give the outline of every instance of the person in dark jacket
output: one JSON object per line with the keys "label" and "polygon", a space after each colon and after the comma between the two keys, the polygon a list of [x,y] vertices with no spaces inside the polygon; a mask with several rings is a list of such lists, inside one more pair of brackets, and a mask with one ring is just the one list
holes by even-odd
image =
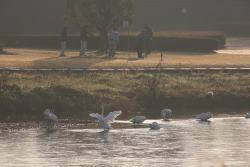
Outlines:
{"label": "person in dark jacket", "polygon": [[145,32],[143,31],[139,33],[136,38],[136,46],[137,50],[138,58],[143,58],[144,43],[145,37]]}
{"label": "person in dark jacket", "polygon": [[145,34],[145,47],[146,55],[150,54],[152,50],[153,33],[153,31],[151,27],[147,24],[146,23],[144,28]]}
{"label": "person in dark jacket", "polygon": [[61,57],[65,56],[65,52],[67,43],[67,29],[68,28],[64,27],[61,33],[61,48],[60,55]]}

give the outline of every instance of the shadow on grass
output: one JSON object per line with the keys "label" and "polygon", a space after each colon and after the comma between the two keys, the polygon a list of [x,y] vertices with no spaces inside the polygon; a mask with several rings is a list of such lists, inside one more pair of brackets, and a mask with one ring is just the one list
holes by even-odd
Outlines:
{"label": "shadow on grass", "polygon": [[16,53],[7,51],[3,50],[4,51],[0,51],[0,55],[19,55]]}

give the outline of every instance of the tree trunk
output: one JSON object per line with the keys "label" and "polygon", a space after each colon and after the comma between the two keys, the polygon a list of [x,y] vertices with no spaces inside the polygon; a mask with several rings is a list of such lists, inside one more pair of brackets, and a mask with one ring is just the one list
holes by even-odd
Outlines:
{"label": "tree trunk", "polygon": [[108,48],[108,32],[105,30],[103,30],[99,32],[100,36],[99,37],[99,51],[103,53],[106,53]]}

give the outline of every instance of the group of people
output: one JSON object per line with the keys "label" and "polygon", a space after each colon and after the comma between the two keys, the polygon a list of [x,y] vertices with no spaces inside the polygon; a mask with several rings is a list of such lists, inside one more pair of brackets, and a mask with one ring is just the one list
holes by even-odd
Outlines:
{"label": "group of people", "polygon": [[[145,28],[136,36],[135,46],[137,51],[138,57],[139,58],[144,58],[143,54],[145,51],[145,55],[146,55],[150,54],[152,49],[153,31],[151,27],[147,24],[143,27]],[[118,31],[117,28],[113,28],[108,34],[108,38],[107,55],[112,58],[113,57],[116,55],[116,51],[119,45],[120,41],[120,36]],[[80,56],[84,56],[86,55],[87,47],[87,32],[85,28],[81,28],[80,31]],[[61,47],[60,56],[65,56],[65,54],[67,43],[67,29],[68,28],[64,27],[62,32],[61,33]]]}
{"label": "group of people", "polygon": [[[80,31],[80,56],[84,56],[86,55],[87,47],[87,30],[85,28],[81,28]],[[64,27],[61,33],[61,50],[59,55],[62,57],[66,56],[65,55],[65,53],[67,46],[67,36],[68,36],[67,32],[67,28],[65,27]]]}
{"label": "group of people", "polygon": [[[136,43],[136,48],[138,56],[138,58],[144,58],[143,53],[145,50],[145,55],[149,55],[150,54],[152,50],[153,32],[152,28],[147,24],[143,27],[145,28],[136,36],[136,40],[135,45]],[[116,51],[120,41],[119,38],[119,33],[116,28],[112,28],[114,29],[108,34],[108,56],[110,57],[114,57],[116,53]]]}

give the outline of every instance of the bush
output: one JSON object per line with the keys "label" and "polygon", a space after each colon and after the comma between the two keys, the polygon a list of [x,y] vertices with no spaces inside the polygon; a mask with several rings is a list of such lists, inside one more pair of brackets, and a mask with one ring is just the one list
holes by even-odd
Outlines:
{"label": "bush", "polygon": [[3,52],[3,45],[1,41],[0,44],[0,52]]}
{"label": "bush", "polygon": [[[226,38],[225,34],[220,32],[199,31],[189,32],[155,32],[152,46],[153,50],[158,51],[212,51],[220,49],[224,47],[226,42]],[[17,36],[19,37],[7,36],[6,39],[8,42],[8,46],[16,47],[17,41],[19,47],[40,48],[44,48],[48,49],[49,48],[54,49],[58,48],[59,38],[57,35],[48,35],[43,36],[39,35],[34,35],[30,36],[26,35],[24,36]],[[125,50],[123,51],[132,50],[136,50],[136,38],[137,32],[128,34],[126,33],[121,33],[120,40],[119,50]],[[72,49],[79,49],[79,35],[72,35],[68,37],[68,47]],[[98,49],[99,43],[99,37],[95,34],[94,34],[88,38],[88,49]]]}

